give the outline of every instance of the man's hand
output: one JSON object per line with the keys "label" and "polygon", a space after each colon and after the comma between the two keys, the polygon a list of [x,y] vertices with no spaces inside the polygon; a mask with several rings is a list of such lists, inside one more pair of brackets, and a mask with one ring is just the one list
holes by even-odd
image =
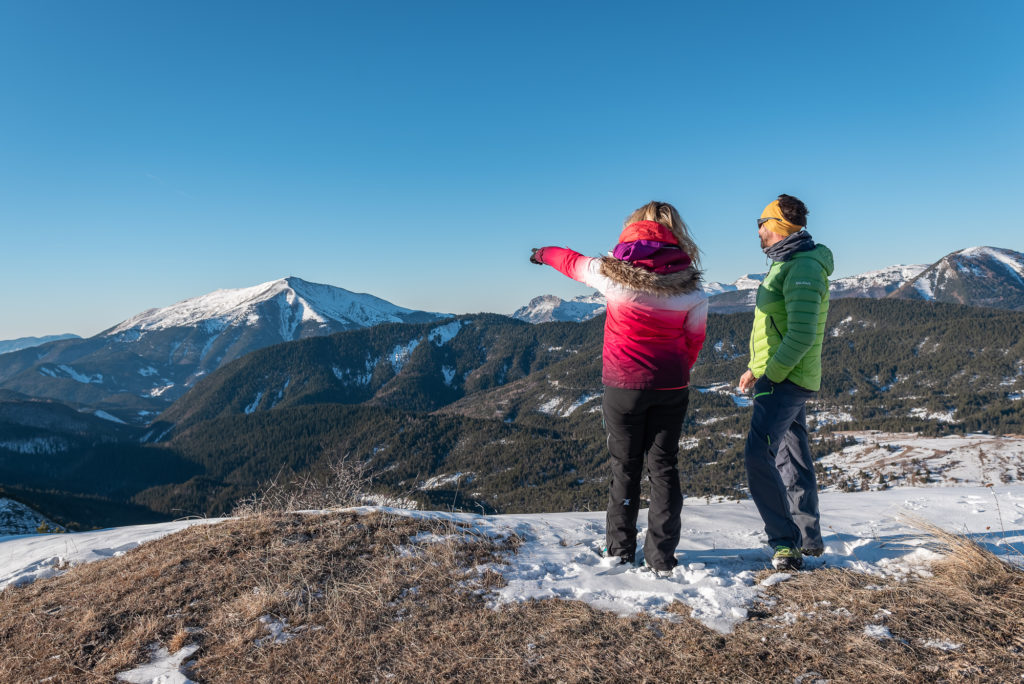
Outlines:
{"label": "man's hand", "polygon": [[543,265],[543,262],[537,258],[537,254],[540,250],[540,248],[532,248],[530,259],[530,262],[539,265]]}
{"label": "man's hand", "polygon": [[741,376],[741,377],[738,383],[739,390],[744,393],[748,392],[753,386],[757,379],[749,369]]}

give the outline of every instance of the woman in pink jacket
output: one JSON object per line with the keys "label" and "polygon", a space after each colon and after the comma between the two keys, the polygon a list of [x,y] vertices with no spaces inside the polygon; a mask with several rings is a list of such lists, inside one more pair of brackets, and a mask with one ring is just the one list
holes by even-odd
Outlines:
{"label": "woman in pink jacket", "polygon": [[630,214],[611,257],[589,258],[569,249],[554,247],[534,248],[531,262],[550,265],[568,276],[600,291],[608,300],[603,349],[603,412],[613,473],[607,512],[607,556],[618,557],[621,563],[635,563],[638,510],[645,455],[651,486],[648,528],[643,555],[646,564],[660,575],[669,575],[677,563],[675,556],[681,525],[682,496],[677,466],[678,445],[688,402],[689,375],[706,336],[707,298],[700,285],[699,252],[677,210],[668,203],[652,202]]}

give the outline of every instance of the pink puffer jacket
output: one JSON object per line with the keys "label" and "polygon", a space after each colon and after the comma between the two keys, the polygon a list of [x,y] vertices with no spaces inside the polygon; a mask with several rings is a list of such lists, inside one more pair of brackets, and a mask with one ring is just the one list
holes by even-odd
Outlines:
{"label": "pink puffer jacket", "polygon": [[600,291],[608,301],[604,335],[602,380],[605,385],[628,389],[676,389],[688,386],[690,373],[704,342],[708,303],[700,284],[700,273],[691,266],[677,272],[657,273],[612,257],[590,258],[567,248],[545,247],[536,252],[535,258],[568,276]]}

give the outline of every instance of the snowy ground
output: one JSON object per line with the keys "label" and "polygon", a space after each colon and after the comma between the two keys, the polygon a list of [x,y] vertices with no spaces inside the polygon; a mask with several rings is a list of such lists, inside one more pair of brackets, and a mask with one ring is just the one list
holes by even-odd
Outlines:
{"label": "snowy ground", "polygon": [[[694,617],[723,633],[746,617],[746,610],[760,589],[753,575],[768,566],[769,554],[752,501],[705,503],[703,499],[688,499],[683,511],[683,531],[677,555],[679,564],[671,578],[659,579],[639,568],[612,566],[599,556],[604,542],[604,514],[597,512],[507,515],[487,516],[365,507],[361,511],[386,510],[408,516],[456,519],[488,535],[518,534],[524,541],[518,553],[497,569],[509,582],[498,594],[499,603],[551,597],[582,600],[593,606],[625,615],[643,610],[660,615],[676,599],[692,607]],[[935,555],[925,548],[928,540],[897,516],[910,513],[952,531],[982,535],[992,550],[1016,560],[1024,549],[1024,484],[985,486],[898,488],[874,492],[822,492],[821,507],[826,554],[809,562],[810,567],[845,567],[882,575],[914,573]],[[0,537],[0,588],[55,575],[68,566],[116,556],[144,543],[192,525],[216,523],[214,518],[69,534]],[[641,549],[647,511],[640,511]]]}
{"label": "snowy ground", "polygon": [[[677,551],[678,566],[670,579],[660,579],[641,569],[611,565],[599,556],[604,536],[604,516],[600,513],[561,513],[467,518],[489,533],[513,531],[526,541],[508,566],[497,567],[509,584],[498,593],[500,603],[550,597],[582,600],[596,607],[626,615],[643,610],[661,616],[674,599],[691,606],[693,617],[724,633],[747,616],[747,608],[761,590],[754,574],[768,567],[771,555],[763,542],[762,525],[751,501],[704,504],[704,500],[688,500],[684,508],[682,538]],[[950,531],[984,535],[987,546],[1019,563],[1024,546],[1024,485],[997,487],[904,488],[858,493],[824,492],[820,498],[826,553],[819,559],[809,559],[808,567],[844,567],[884,576],[927,572],[926,563],[938,556],[927,548],[928,539],[898,516],[909,514],[931,521]],[[641,512],[640,525],[646,524],[646,511]],[[783,580],[778,574],[767,581]]]}
{"label": "snowy ground", "polygon": [[57,575],[69,566],[119,556],[143,543],[157,539],[195,524],[220,522],[220,519],[191,519],[166,523],[133,526],[86,532],[61,534],[0,536],[0,590],[9,585],[21,585],[40,579]]}
{"label": "snowy ground", "polygon": [[[747,610],[765,586],[790,579],[790,574],[776,573],[759,582],[756,575],[769,566],[770,557],[755,508],[751,501],[706,503],[704,499],[687,499],[683,512],[682,538],[677,553],[679,564],[670,578],[659,578],[641,568],[617,566],[599,556],[604,543],[604,514],[599,512],[485,516],[376,507],[359,508],[363,512],[382,510],[413,517],[457,520],[488,536],[518,535],[524,542],[506,564],[490,566],[504,576],[508,584],[496,593],[495,605],[538,598],[578,599],[600,609],[627,615],[642,611],[673,620],[679,616],[665,611],[676,600],[690,606],[693,617],[719,632],[728,632],[747,616]],[[902,487],[858,493],[822,492],[820,505],[826,552],[820,559],[810,559],[805,568],[842,567],[882,576],[926,575],[928,563],[939,556],[929,548],[929,540],[899,516],[909,514],[936,524],[949,531],[971,534],[1009,562],[1024,563],[1024,484],[984,486]],[[58,574],[69,566],[119,555],[139,545],[193,525],[216,523],[216,518],[127,527],[81,533],[0,537],[0,588]],[[121,675],[127,681],[188,682],[180,670],[190,654],[170,654],[154,645],[151,663]],[[647,514],[640,511],[641,551]]]}

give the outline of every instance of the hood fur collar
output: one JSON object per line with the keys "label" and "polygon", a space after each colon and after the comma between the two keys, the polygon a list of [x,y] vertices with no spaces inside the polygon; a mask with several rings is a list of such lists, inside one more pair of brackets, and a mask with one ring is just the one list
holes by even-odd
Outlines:
{"label": "hood fur collar", "polygon": [[701,282],[701,272],[692,266],[682,271],[661,275],[608,256],[601,257],[600,268],[601,274],[626,287],[653,295],[666,296],[684,294],[695,291]]}

